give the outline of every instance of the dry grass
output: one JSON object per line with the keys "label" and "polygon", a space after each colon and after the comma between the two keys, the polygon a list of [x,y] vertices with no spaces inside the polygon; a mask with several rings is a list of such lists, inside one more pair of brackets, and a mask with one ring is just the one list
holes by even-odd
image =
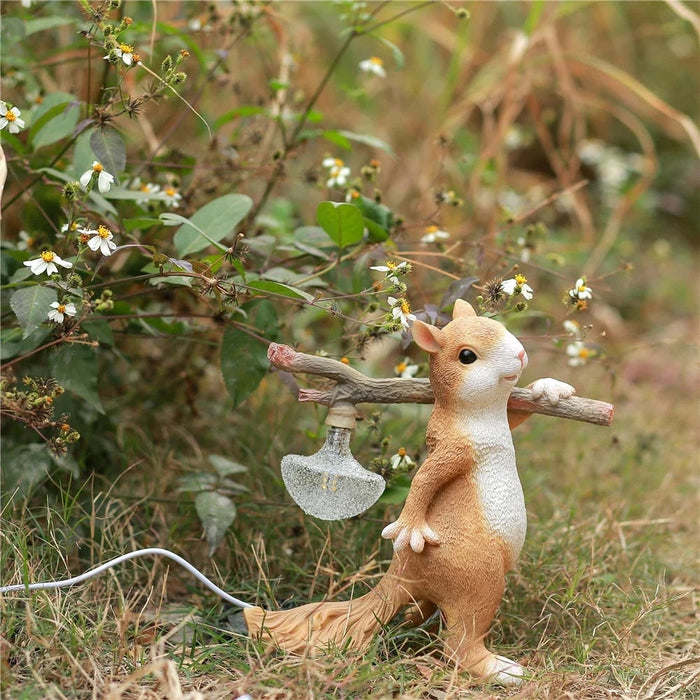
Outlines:
{"label": "dry grass", "polygon": [[[230,632],[227,610],[188,579],[188,575],[161,562],[129,562],[118,571],[69,591],[2,597],[2,695],[14,698],[225,698],[249,692],[255,698],[340,697],[590,699],[658,700],[696,697],[700,644],[697,638],[697,421],[688,404],[659,394],[660,386],[619,381],[617,385],[616,420],[610,430],[569,423],[554,430],[550,419],[534,418],[516,439],[530,516],[530,530],[519,572],[510,575],[508,592],[492,633],[492,646],[528,666],[533,679],[518,689],[480,688],[442,662],[436,635],[392,622],[363,657],[349,657],[340,651],[316,658],[291,657]],[[236,596],[273,605],[293,596],[295,603],[328,595],[343,597],[372,580],[388,555],[384,543],[376,553],[378,520],[389,516],[374,509],[366,518],[321,528],[285,508],[285,519],[260,517],[278,512],[276,505],[243,506],[233,536],[214,561],[199,560],[206,572]],[[81,497],[63,497],[63,509],[5,512],[2,531],[2,571],[13,572],[3,582],[56,578],[154,540],[198,559],[195,542],[189,539],[197,524],[168,528],[173,506],[151,502],[148,519],[146,500],[133,503],[85,490]],[[604,386],[588,385],[586,393],[604,396]],[[380,564],[369,561],[374,551]]]}

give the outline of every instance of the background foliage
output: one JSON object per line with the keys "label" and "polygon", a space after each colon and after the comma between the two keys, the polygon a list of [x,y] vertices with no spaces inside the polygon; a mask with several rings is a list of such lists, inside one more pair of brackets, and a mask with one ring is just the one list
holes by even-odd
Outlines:
{"label": "background foliage", "polygon": [[[687,693],[687,661],[698,655],[685,631],[692,612],[693,497],[697,484],[696,306],[697,302],[697,17],[687,4],[670,3],[314,3],[86,2],[2,4],[2,101],[22,113],[0,131],[8,172],[2,203],[3,522],[2,569],[17,580],[58,578],[125,550],[155,544],[174,549],[266,606],[345,594],[375,571],[364,562],[389,556],[376,532],[401,499],[407,480],[388,467],[400,446],[419,463],[427,415],[425,407],[366,408],[352,447],[357,458],[393,479],[386,498],[361,518],[329,526],[304,518],[285,494],[278,469],[282,454],[314,452],[321,444],[324,409],[297,406],[289,379],[269,372],[265,349],[272,340],[342,358],[371,375],[391,375],[398,365],[426,367],[400,326],[402,312],[437,320],[459,296],[502,318],[523,340],[532,361],[526,378],[552,375],[618,407],[613,431],[534,418],[516,437],[531,520],[529,544],[494,633],[494,644],[520,652],[543,679],[532,697],[607,697],[604,693]],[[275,694],[297,672],[295,663],[230,638],[216,601],[202,600],[186,578],[137,565],[119,577],[124,587],[155,581],[167,599],[214,606],[174,648],[160,639],[169,619],[163,606],[95,583],[93,600],[120,600],[120,648],[110,647],[97,609],[44,595],[31,613],[3,599],[4,687],[42,696],[76,674],[71,640],[90,635],[98,661],[83,691],[127,677],[146,658],[163,686],[168,659],[176,659],[184,682],[201,688],[227,665],[231,690]],[[375,651],[382,673],[366,658],[339,675],[310,660],[300,673],[320,693],[404,692],[413,698],[428,678],[437,697],[461,687],[437,662],[432,642],[397,626]],[[71,264],[50,276],[26,265],[48,250]],[[497,281],[524,274],[535,295],[504,294]],[[388,262],[411,264],[408,274],[371,270]],[[570,294],[580,279],[593,293],[589,300]],[[108,188],[91,165],[97,160],[114,179]],[[48,318],[52,302],[65,308],[61,322]],[[33,676],[21,658],[41,659]],[[104,654],[124,659],[109,669]]]}

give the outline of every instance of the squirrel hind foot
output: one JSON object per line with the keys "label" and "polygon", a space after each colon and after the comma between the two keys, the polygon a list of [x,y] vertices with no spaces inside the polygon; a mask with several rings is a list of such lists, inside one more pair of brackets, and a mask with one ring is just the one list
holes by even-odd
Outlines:
{"label": "squirrel hind foot", "polygon": [[484,679],[489,682],[504,685],[517,685],[521,683],[525,680],[525,670],[519,663],[500,655],[493,655],[490,666],[492,666]]}

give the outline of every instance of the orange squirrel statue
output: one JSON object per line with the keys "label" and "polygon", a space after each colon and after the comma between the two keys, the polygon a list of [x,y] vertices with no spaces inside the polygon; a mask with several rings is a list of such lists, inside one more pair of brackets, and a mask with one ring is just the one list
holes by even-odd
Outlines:
{"label": "orange squirrel statue", "polygon": [[[444,620],[444,648],[448,658],[477,677],[504,683],[518,683],[525,671],[518,663],[490,652],[483,643],[504,593],[505,574],[516,564],[526,533],[526,513],[510,430],[530,415],[507,411],[507,400],[528,361],[521,343],[496,320],[479,316],[466,301],[456,300],[452,321],[441,329],[417,320],[411,325],[414,341],[430,355],[430,380],[436,400],[427,428],[428,456],[414,476],[407,499],[398,519],[384,528],[381,536],[393,540],[394,555],[388,570],[374,589],[362,597],[344,602],[318,602],[283,611],[268,611],[256,606],[243,611],[249,634],[271,640],[285,650],[297,653],[336,645],[363,651],[377,631],[404,606],[415,605],[414,620],[420,622],[438,608]],[[573,395],[574,387],[547,377],[529,385],[535,398],[545,397],[552,404]]]}

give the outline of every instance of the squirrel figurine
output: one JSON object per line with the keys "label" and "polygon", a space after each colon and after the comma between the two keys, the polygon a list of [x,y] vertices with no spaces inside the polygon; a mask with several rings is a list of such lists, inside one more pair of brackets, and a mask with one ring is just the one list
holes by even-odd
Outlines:
{"label": "squirrel figurine", "polygon": [[[357,650],[364,650],[380,627],[407,605],[414,605],[412,620],[419,623],[439,608],[444,620],[444,650],[449,659],[478,678],[505,683],[518,683],[525,670],[516,662],[488,651],[484,642],[504,592],[506,572],[515,566],[525,538],[527,518],[510,430],[524,421],[530,414],[507,411],[507,400],[529,359],[520,342],[497,321],[478,315],[466,301],[456,300],[451,322],[441,329],[418,320],[412,323],[413,340],[430,355],[430,380],[436,398],[427,431],[428,456],[415,474],[399,519],[383,528],[382,537],[393,540],[394,555],[388,570],[373,590],[359,598],[343,602],[318,602],[283,611],[267,611],[259,607],[246,608],[243,613],[250,634],[274,641],[280,648],[297,653],[336,645]],[[575,394],[574,387],[550,378],[535,381],[529,386],[535,398],[545,397],[552,405]]]}

